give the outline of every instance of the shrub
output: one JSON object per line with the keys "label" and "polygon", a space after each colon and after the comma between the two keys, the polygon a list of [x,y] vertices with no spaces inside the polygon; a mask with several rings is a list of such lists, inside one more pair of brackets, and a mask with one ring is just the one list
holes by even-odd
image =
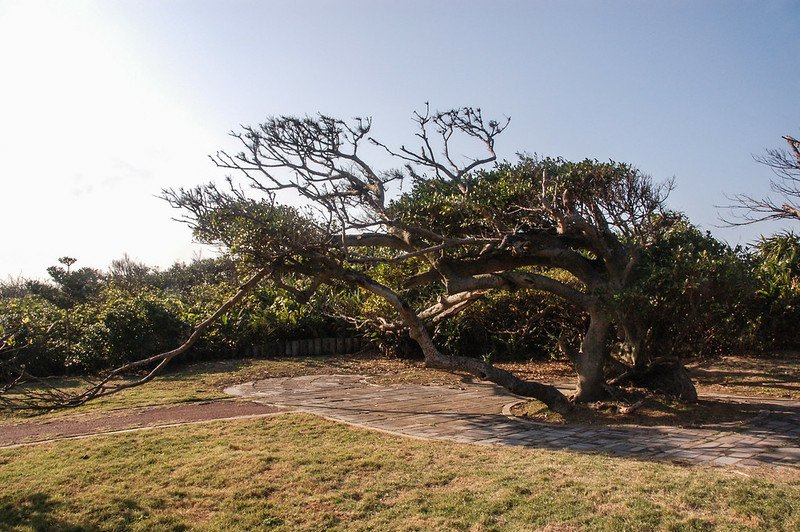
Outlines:
{"label": "shrub", "polygon": [[95,315],[95,307],[84,307],[76,310],[75,323],[81,334],[67,363],[69,367],[91,371],[128,362],[178,346],[188,331],[187,323],[181,319],[181,303],[176,300],[162,297],[156,293],[142,293],[131,297],[119,291],[108,290],[102,306]]}
{"label": "shrub", "polygon": [[62,373],[65,363],[66,353],[65,330],[65,311],[39,296],[28,295],[26,296],[0,299],[0,334],[14,334],[15,347],[25,346],[15,353],[17,363],[34,375],[48,375]]}
{"label": "shrub", "polygon": [[703,233],[689,223],[681,223],[663,239],[644,253],[637,274],[637,281],[633,289],[620,295],[617,304],[640,309],[640,318],[648,330],[647,348],[653,351],[653,356],[706,356],[751,345],[753,334],[753,291],[754,281],[748,262],[741,249],[731,247],[715,239],[708,233]]}
{"label": "shrub", "polygon": [[753,269],[757,281],[756,304],[756,314],[755,318],[759,340],[763,349],[796,349],[800,348],[796,327],[800,319],[800,236],[787,232],[758,240],[752,255]]}

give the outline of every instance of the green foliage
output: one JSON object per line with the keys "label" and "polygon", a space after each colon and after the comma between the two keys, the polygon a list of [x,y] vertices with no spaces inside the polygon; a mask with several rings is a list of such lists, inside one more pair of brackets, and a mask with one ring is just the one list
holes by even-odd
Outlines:
{"label": "green foliage", "polygon": [[23,348],[14,353],[17,363],[32,373],[43,375],[62,373],[65,363],[65,345],[63,337],[65,311],[59,308],[42,297],[35,295],[26,295],[21,297],[0,298],[0,335],[14,333],[14,346]]}
{"label": "green foliage", "polygon": [[535,226],[539,229],[553,226],[554,221],[541,207],[542,193],[574,206],[590,215],[593,204],[605,211],[611,226],[625,236],[633,225],[641,227],[651,224],[652,220],[634,219],[625,209],[635,212],[648,212],[662,202],[671,186],[670,182],[659,185],[653,183],[650,178],[631,165],[614,161],[602,162],[592,159],[573,162],[560,158],[524,156],[518,164],[502,163],[492,170],[478,172],[466,178],[464,185],[470,189],[466,197],[452,181],[436,179],[416,179],[412,190],[391,203],[390,214],[401,218],[408,223],[427,227],[452,237],[461,237],[495,233],[496,228],[513,228],[519,232],[524,232]]}
{"label": "green foliage", "polygon": [[[237,291],[239,284],[234,264],[228,257],[222,257],[175,264],[164,272],[124,259],[115,262],[107,276],[93,275],[98,271],[87,268],[71,273],[54,266],[54,283],[20,283],[17,279],[0,301],[0,331],[16,331],[15,344],[26,346],[15,354],[29,372],[36,375],[94,372],[178,347],[187,337],[190,331],[214,312]],[[206,330],[183,360],[187,361],[236,356],[247,347],[272,341],[351,334],[346,323],[329,316],[334,308],[360,308],[358,291],[322,288],[305,304],[301,304],[282,289],[265,286],[258,289]],[[74,275],[92,271],[91,297],[77,297],[80,291],[68,292],[67,286],[74,280],[74,286],[84,286]]]}
{"label": "green foliage", "polygon": [[325,230],[318,226],[313,216],[293,206],[276,204],[272,199],[255,199],[246,197],[240,190],[232,189],[231,193],[221,191],[212,185],[190,189],[165,190],[162,197],[174,207],[183,209],[191,213],[187,216],[197,241],[217,246],[223,246],[229,255],[248,264],[264,265],[275,259],[304,248],[311,249],[327,239]]}
{"label": "green foliage", "polygon": [[31,281],[28,285],[29,290],[35,294],[40,295],[52,303],[62,308],[69,308],[80,303],[85,303],[96,297],[102,286],[103,275],[100,271],[92,268],[84,267],[72,271],[71,266],[76,260],[68,257],[63,257],[58,261],[67,265],[67,269],[61,266],[51,266],[46,269],[52,280],[52,283],[43,283],[39,281]]}
{"label": "green foliage", "polygon": [[524,291],[520,292],[493,292],[462,312],[437,326],[434,337],[444,352],[475,357],[493,361],[522,360],[545,360],[558,355],[557,339],[563,335],[569,338],[579,337],[584,327],[580,310],[571,307],[559,298],[548,293]]}
{"label": "green foliage", "polygon": [[617,304],[622,308],[639,308],[638,320],[647,331],[647,346],[653,356],[676,355],[680,356],[709,355],[749,345],[752,337],[752,302],[754,281],[748,262],[740,249],[733,249],[685,221],[676,226],[643,254],[634,287],[617,296]]}
{"label": "green foliage", "polygon": [[756,245],[752,257],[754,273],[758,282],[756,298],[758,335],[765,345],[780,349],[800,349],[800,341],[797,334],[797,325],[800,321],[800,237],[792,232],[788,232],[761,239]]}
{"label": "green foliage", "polygon": [[203,285],[216,285],[235,286],[237,282],[237,276],[236,265],[229,255],[224,255],[219,257],[207,258],[197,258],[188,263],[182,262],[177,262],[164,271],[153,271],[148,278],[148,284],[163,290],[184,294],[191,292],[194,288]]}
{"label": "green foliage", "polygon": [[323,288],[312,296],[310,300],[304,303],[298,301],[280,289],[264,286],[256,291],[243,307],[240,317],[240,327],[237,333],[245,345],[260,344],[277,340],[285,340],[331,336],[342,333],[347,328],[346,324],[329,316],[332,309],[338,305],[342,305],[342,301],[355,296],[353,291],[339,291],[328,288]]}
{"label": "green foliage", "polygon": [[177,347],[185,337],[189,329],[182,315],[180,301],[154,293],[142,293],[131,297],[124,293],[110,289],[104,295],[102,307],[86,306],[76,310],[74,324],[80,335],[67,361],[67,365],[83,371],[91,371],[128,362]]}
{"label": "green foliage", "polygon": [[[535,193],[535,182],[512,166],[508,165],[491,172],[481,172],[470,180],[470,196],[464,197],[453,182],[440,180],[417,180],[412,191],[403,195],[391,205],[391,211],[393,215],[402,217],[407,223],[420,225],[451,236],[460,236],[481,234],[491,229],[491,220],[486,216],[487,212],[497,213],[507,210],[514,205],[527,203],[525,197]],[[513,214],[499,218],[505,223],[514,223]]]}

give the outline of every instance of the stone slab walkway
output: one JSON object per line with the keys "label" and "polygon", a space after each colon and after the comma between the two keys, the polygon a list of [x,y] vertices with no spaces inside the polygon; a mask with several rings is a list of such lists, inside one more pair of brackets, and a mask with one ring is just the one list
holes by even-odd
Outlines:
{"label": "stone slab walkway", "polygon": [[377,385],[370,383],[367,377],[354,375],[324,375],[266,379],[227,388],[227,393],[265,404],[312,413],[343,422],[412,437],[487,445],[507,445],[592,452],[695,464],[800,468],[800,402],[774,399],[756,400],[763,413],[746,424],[708,428],[555,426],[513,418],[506,414],[510,406],[521,399],[490,383],[465,383],[458,387],[426,385]]}

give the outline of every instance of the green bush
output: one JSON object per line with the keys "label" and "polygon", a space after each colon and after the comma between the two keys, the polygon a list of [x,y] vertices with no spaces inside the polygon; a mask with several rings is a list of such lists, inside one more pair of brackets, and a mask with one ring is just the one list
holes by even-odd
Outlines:
{"label": "green bush", "polygon": [[735,249],[715,239],[708,233],[703,233],[685,221],[643,254],[634,288],[619,295],[616,304],[639,309],[639,319],[647,330],[647,346],[653,356],[707,356],[752,345],[754,328],[753,321],[753,288],[755,284],[749,262],[741,249]]}
{"label": "green bush", "polygon": [[12,355],[16,357],[15,363],[23,367],[30,373],[38,375],[49,375],[62,373],[65,366],[66,356],[65,327],[65,311],[39,296],[29,295],[21,297],[5,298],[0,299],[0,335],[13,334],[14,347],[23,347]]}
{"label": "green bush", "polygon": [[524,360],[545,360],[559,356],[557,341],[560,336],[573,340],[581,333],[581,320],[575,318],[582,312],[552,294],[528,291],[491,293],[462,312],[437,326],[434,337],[445,353],[458,354],[495,361]]}
{"label": "green bush", "polygon": [[101,308],[95,315],[93,307],[76,309],[76,325],[80,335],[67,362],[68,366],[87,371],[118,365],[177,347],[186,336],[189,326],[182,318],[180,301],[164,297],[157,293],[142,293],[131,297],[123,292],[108,290]]}
{"label": "green bush", "polygon": [[757,244],[752,255],[753,270],[758,283],[755,297],[756,311],[755,319],[758,338],[763,349],[800,349],[800,341],[796,328],[800,320],[800,236],[788,232],[761,239]]}

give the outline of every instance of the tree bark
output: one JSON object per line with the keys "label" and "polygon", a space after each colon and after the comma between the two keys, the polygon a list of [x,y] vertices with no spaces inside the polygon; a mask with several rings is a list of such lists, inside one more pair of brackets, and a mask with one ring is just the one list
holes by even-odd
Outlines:
{"label": "tree bark", "polygon": [[606,396],[604,371],[607,355],[607,342],[611,321],[601,310],[593,308],[590,311],[590,323],[581,345],[581,350],[575,362],[578,378],[576,390],[572,398],[573,402],[588,402],[600,400]]}

